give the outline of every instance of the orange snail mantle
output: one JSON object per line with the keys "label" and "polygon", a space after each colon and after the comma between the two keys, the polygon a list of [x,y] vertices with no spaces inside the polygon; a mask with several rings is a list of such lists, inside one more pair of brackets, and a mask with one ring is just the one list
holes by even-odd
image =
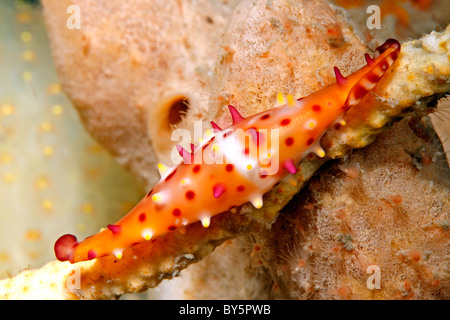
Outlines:
{"label": "orange snail mantle", "polygon": [[[262,207],[262,196],[287,175],[296,173],[296,168],[300,161],[312,151],[322,158],[325,154],[319,143],[322,136],[333,123],[342,121],[343,113],[360,102],[363,97],[372,89],[398,57],[401,47],[398,41],[390,39],[376,49],[374,59],[365,54],[367,64],[357,71],[345,78],[335,66],[336,83],[295,101],[291,96],[287,96],[287,102],[279,95],[278,106],[244,119],[233,106],[229,106],[233,122],[231,126],[223,130],[212,122],[215,133],[210,139],[190,152],[179,146],[177,148],[183,160],[178,166],[171,168],[162,165],[158,165],[162,177],[157,185],[125,216],[115,224],[109,225],[102,231],[78,243],[75,236],[68,234],[62,236],[56,242],[54,248],[57,259],[73,263],[113,254],[121,259],[123,250],[139,242],[146,241],[198,221],[205,227],[209,226],[210,217],[250,201],[257,209]],[[221,163],[206,161],[205,157],[218,152],[226,159]],[[248,138],[237,139],[239,132],[246,132]]]}

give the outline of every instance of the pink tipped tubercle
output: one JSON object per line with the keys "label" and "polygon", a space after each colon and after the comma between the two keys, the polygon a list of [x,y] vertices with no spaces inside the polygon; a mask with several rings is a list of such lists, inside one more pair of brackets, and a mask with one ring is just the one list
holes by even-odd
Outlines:
{"label": "pink tipped tubercle", "polygon": [[237,109],[232,106],[233,105],[228,105],[228,107],[230,111],[232,119],[234,124],[238,123],[245,119],[245,118],[241,116]]}
{"label": "pink tipped tubercle", "polygon": [[119,234],[121,230],[121,226],[119,225],[108,225],[107,228],[114,234]]}
{"label": "pink tipped tubercle", "polygon": [[95,259],[97,256],[97,252],[94,250],[89,250],[88,253],[87,257],[89,261],[90,260]]}
{"label": "pink tipped tubercle", "polygon": [[176,146],[176,147],[180,155],[185,163],[192,163],[192,160],[193,154],[189,152],[179,145]]}
{"label": "pink tipped tubercle", "polygon": [[370,56],[370,55],[366,53],[365,55],[365,59],[367,63],[367,65],[371,66],[372,64],[373,66],[374,61]]}

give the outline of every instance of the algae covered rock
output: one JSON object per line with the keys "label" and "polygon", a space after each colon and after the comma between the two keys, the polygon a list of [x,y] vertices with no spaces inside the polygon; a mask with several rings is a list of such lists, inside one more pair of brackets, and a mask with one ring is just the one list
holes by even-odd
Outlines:
{"label": "algae covered rock", "polygon": [[[177,1],[173,0],[93,1],[80,0],[74,1],[53,1],[43,0],[43,5],[55,63],[58,70],[63,88],[78,110],[87,129],[96,139],[112,153],[116,160],[148,185],[152,185],[158,181],[159,175],[155,165],[161,161],[171,166],[171,152],[175,142],[170,142],[173,127],[190,127],[192,121],[204,118],[210,79],[210,73],[217,48],[217,42],[235,1]],[[80,11],[80,29],[70,29],[66,27],[69,5],[75,5]],[[183,120],[187,113],[187,121]]]}
{"label": "algae covered rock", "polygon": [[56,238],[63,232],[76,232],[86,236],[98,230],[97,225],[122,216],[139,198],[143,192],[143,186],[137,183],[134,177],[116,163],[104,149],[86,133],[72,105],[62,90],[52,59],[41,7],[21,1],[0,1],[0,85],[0,278],[12,277],[25,268],[37,268],[55,257],[52,248]]}

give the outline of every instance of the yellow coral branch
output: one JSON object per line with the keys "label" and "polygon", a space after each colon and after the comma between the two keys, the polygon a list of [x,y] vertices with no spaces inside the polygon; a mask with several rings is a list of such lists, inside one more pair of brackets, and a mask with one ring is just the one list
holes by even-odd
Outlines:
{"label": "yellow coral branch", "polygon": [[[280,211],[292,197],[327,159],[309,158],[302,162],[294,181],[281,183],[265,196],[265,207],[256,209],[246,203],[235,212],[227,212],[214,217],[209,228],[205,229],[199,222],[186,228],[186,233],[170,233],[153,241],[139,244],[124,251],[124,259],[118,260],[112,256],[73,265],[55,261],[50,262],[40,269],[24,271],[13,278],[0,281],[0,298],[7,299],[42,298],[53,299],[107,299],[116,298],[126,293],[139,292],[158,285],[162,280],[172,278],[189,265],[200,260],[213,251],[215,247],[227,240],[265,227],[274,222]],[[353,148],[361,148],[373,141],[378,133],[386,129],[395,118],[405,115],[409,111],[422,113],[427,111],[428,107],[423,101],[428,97],[437,96],[450,91],[450,64],[449,59],[450,37],[450,25],[441,33],[434,32],[417,40],[402,44],[402,53],[391,72],[384,77],[372,95],[367,96],[358,112],[350,111],[348,115],[349,123],[344,130],[330,131],[324,136],[322,143],[327,150],[327,155],[332,158],[344,157]]]}

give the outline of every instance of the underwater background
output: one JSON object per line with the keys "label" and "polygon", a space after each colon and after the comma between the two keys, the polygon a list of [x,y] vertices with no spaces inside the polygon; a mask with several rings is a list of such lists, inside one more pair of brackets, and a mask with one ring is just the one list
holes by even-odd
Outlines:
{"label": "underwater background", "polygon": [[40,6],[37,1],[20,1],[0,0],[0,278],[16,275],[21,269],[38,267],[55,258],[52,243],[64,232],[76,233],[85,237],[98,231],[96,226],[118,219],[131,209],[143,194],[143,186],[129,173],[115,162],[111,156],[89,136],[80,121],[77,113],[61,89],[54,66]]}
{"label": "underwater background", "polygon": [[[184,19],[165,19],[164,14],[174,17],[170,10],[159,12],[160,19],[148,19],[144,13],[136,21],[106,14],[100,4],[90,3],[94,9],[89,17],[94,22],[97,10],[106,15],[101,19],[111,28],[94,30],[92,38],[81,36],[74,55],[66,55],[67,43],[60,42],[53,54],[54,62],[40,1],[0,0],[0,279],[13,277],[23,270],[38,268],[55,259],[53,246],[56,239],[64,233],[76,234],[80,239],[98,232],[99,227],[120,219],[141,199],[149,185],[159,178],[156,168],[158,157],[173,146],[167,140],[175,124],[160,127],[152,124],[166,120],[162,111],[140,127],[128,118],[121,120],[120,115],[131,114],[142,120],[154,108],[172,104],[188,115],[174,117],[180,128],[194,119],[212,117],[215,111],[225,122],[229,112],[216,107],[229,98],[223,93],[232,92],[248,115],[257,112],[253,106],[263,107],[264,103],[251,103],[273,92],[267,90],[251,95],[241,83],[250,84],[250,90],[259,91],[252,84],[263,78],[253,70],[265,68],[257,62],[276,60],[264,54],[249,63],[249,70],[230,72],[227,68],[233,54],[224,45],[218,56],[223,68],[214,69],[216,40],[213,32],[223,32],[238,1],[173,1],[171,5],[186,4]],[[415,161],[411,176],[404,177],[394,172],[403,170],[403,158],[394,156],[370,166],[369,154],[388,154],[387,147],[404,151],[409,148],[401,139],[418,142],[399,133],[400,140],[381,138],[370,147],[354,151],[348,162],[337,162],[325,168],[286,209],[273,229],[262,235],[246,235],[225,243],[202,261],[185,270],[171,274],[175,279],[164,282],[144,298],[171,298],[301,298],[365,298],[365,265],[375,261],[383,267],[405,264],[402,269],[389,271],[392,288],[370,298],[447,298],[449,293],[448,260],[448,198],[432,191],[446,192],[438,180],[445,180],[448,167],[438,139],[432,136],[440,157],[422,157],[422,149],[414,149],[406,159]],[[435,30],[442,31],[446,24],[448,8],[429,7],[432,1],[390,1],[379,0],[391,13],[384,18],[379,38],[395,37],[403,43]],[[409,228],[405,221],[390,223],[378,219],[406,211],[413,217],[439,221],[428,227],[439,242],[415,232],[419,223]],[[448,157],[449,139],[448,99],[431,118]],[[236,12],[227,36],[237,34],[234,45],[241,43],[241,52],[259,49],[257,44],[247,48],[239,36],[242,26],[255,26],[254,20],[241,19],[247,11]],[[330,1],[348,10],[352,24],[365,19],[361,9],[370,1],[336,0]],[[307,84],[278,80],[287,86],[310,89],[318,85],[316,74],[322,77],[321,70],[303,68],[306,75],[297,77]],[[115,140],[109,134],[123,127],[96,120],[109,112],[118,114],[119,123],[136,135],[132,144],[126,131],[118,133]],[[64,81],[74,84],[69,92],[78,104],[74,106],[64,92],[53,61],[61,71],[66,66],[73,66]],[[366,242],[376,238],[399,238],[391,242],[391,256],[383,248],[377,251]],[[77,81],[90,72],[104,82],[77,91]],[[105,285],[99,284],[96,297],[116,297],[115,288],[107,285],[114,282],[105,277]],[[139,270],[142,279],[131,278],[126,287],[129,293],[152,282]],[[418,199],[412,176],[420,181],[420,177],[433,177]],[[282,34],[292,27],[293,35],[301,29],[295,23],[279,26],[273,18],[270,25]],[[360,199],[359,188],[373,192],[379,202]],[[361,219],[359,213],[366,211],[376,212],[377,205],[386,215],[366,215],[375,221]],[[339,206],[347,195],[362,206],[349,205],[348,212]],[[321,65],[312,48],[302,61]],[[130,69],[115,70],[120,63],[129,67],[123,55],[130,53]],[[341,244],[367,249],[366,258],[361,250],[344,250]],[[320,36],[325,29],[320,23],[309,25]],[[361,45],[353,56],[362,58],[367,48]],[[134,16],[134,2],[130,2],[124,14]],[[317,218],[317,225],[330,233],[318,234],[312,221]],[[112,33],[116,21],[121,21],[122,32]],[[242,1],[255,16],[259,18],[250,1]],[[210,97],[210,78],[217,79],[213,92]],[[192,23],[186,30],[177,32],[186,20]],[[332,48],[336,44],[335,33],[327,40]],[[238,60],[235,55],[234,67],[240,63],[245,66],[248,59]],[[255,1],[260,10],[265,13],[263,1]],[[204,2],[213,3],[212,9],[202,9]],[[122,95],[124,100],[116,99],[108,90]],[[369,231],[358,238],[356,228]],[[78,54],[80,61],[64,64]],[[148,5],[165,1],[136,1]],[[285,230],[295,224],[299,227],[290,233]],[[336,57],[331,55],[325,62],[333,64]],[[159,28],[161,23],[161,34],[147,31]],[[123,46],[123,42],[135,42],[136,46]],[[373,39],[371,34],[364,34],[368,43]],[[289,296],[279,288],[292,289]],[[285,6],[290,1],[272,1]],[[315,16],[315,8],[311,5],[309,14]],[[153,99],[135,99],[140,94]],[[308,2],[298,1],[291,2],[299,6]],[[349,58],[334,53],[341,61]],[[94,128],[97,122],[103,124],[104,128]],[[355,237],[339,237],[353,232]],[[98,107],[100,112],[85,113]],[[152,44],[156,43],[154,52],[148,49]],[[159,70],[143,74],[156,66]],[[405,16],[405,11],[419,14]],[[405,120],[402,128],[410,130]],[[169,275],[164,268],[161,277]],[[324,209],[330,199],[329,211]],[[307,47],[301,40],[299,47]],[[356,170],[356,179],[350,174]],[[303,207],[306,213],[298,214]]]}

